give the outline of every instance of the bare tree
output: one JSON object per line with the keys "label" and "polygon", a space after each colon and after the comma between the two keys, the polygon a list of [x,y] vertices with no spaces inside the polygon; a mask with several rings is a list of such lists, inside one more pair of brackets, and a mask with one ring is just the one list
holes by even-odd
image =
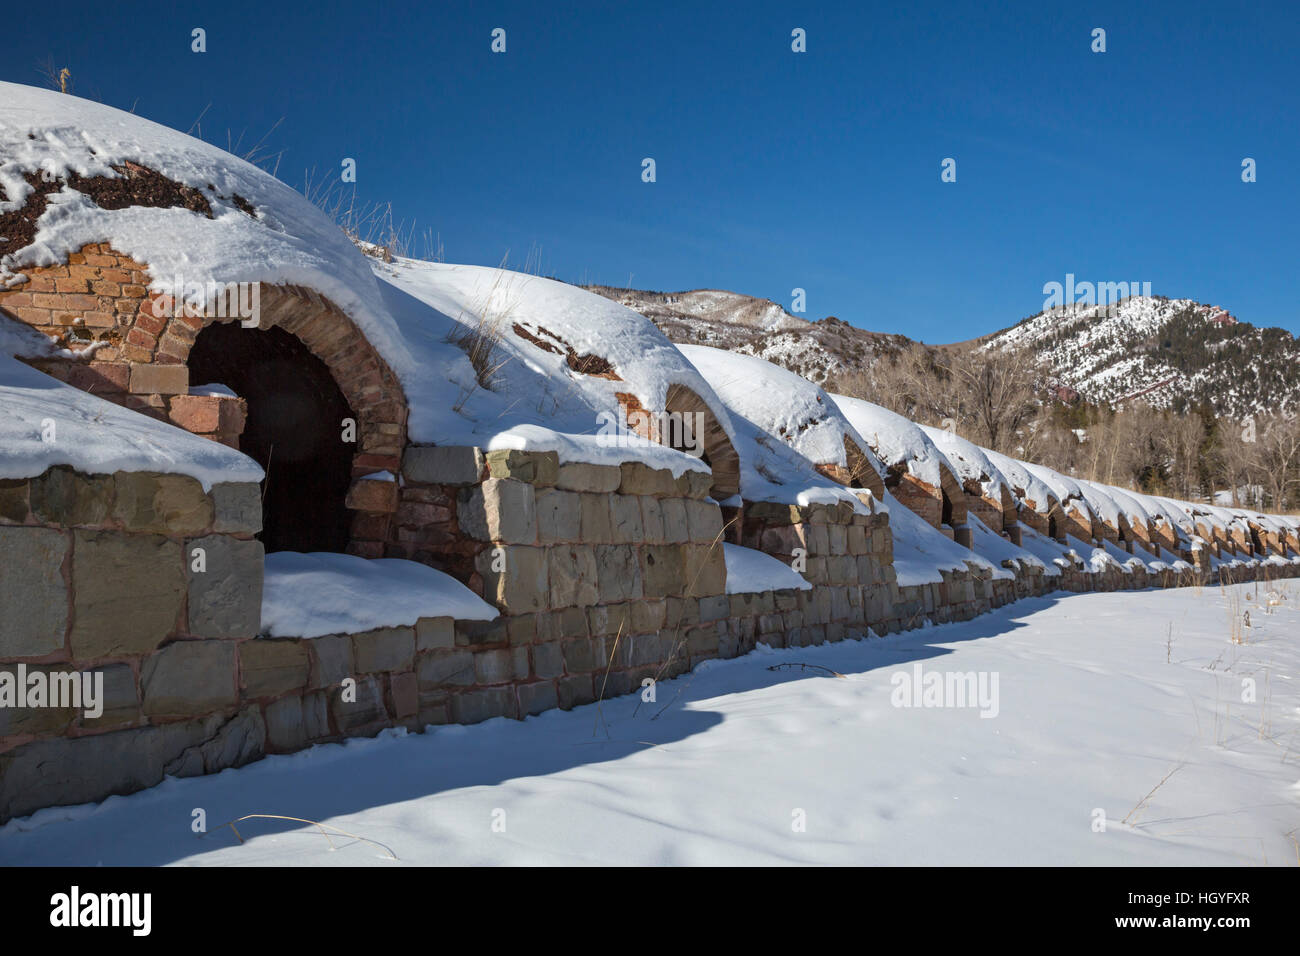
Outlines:
{"label": "bare tree", "polygon": [[1024,349],[974,349],[970,350],[947,350],[937,362],[949,378],[950,403],[958,409],[959,421],[969,421],[968,428],[980,442],[997,451],[1013,450],[1019,443],[1026,425],[1036,417],[1041,404],[1038,399],[1039,371],[1030,352]]}
{"label": "bare tree", "polygon": [[1286,510],[1290,487],[1300,484],[1300,417],[1275,413],[1261,419],[1257,424],[1257,447],[1256,458],[1260,484],[1267,488],[1272,508],[1276,511]]}

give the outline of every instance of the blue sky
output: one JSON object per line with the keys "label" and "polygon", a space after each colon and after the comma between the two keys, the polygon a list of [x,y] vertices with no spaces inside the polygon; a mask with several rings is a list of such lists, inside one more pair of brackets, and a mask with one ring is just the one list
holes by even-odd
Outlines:
{"label": "blue sky", "polygon": [[[337,178],[343,157],[356,158],[358,198],[393,203],[397,217],[441,236],[447,261],[522,266],[530,255],[559,278],[663,290],[714,286],[791,303],[791,289],[805,288],[809,319],[832,314],[860,326],[941,343],[1000,329],[1042,308],[1044,282],[1149,280],[1156,294],[1191,297],[1226,307],[1243,320],[1300,331],[1295,281],[1300,222],[1297,40],[1300,6],[1293,4],[909,4],[879,11],[866,4],[703,3],[575,4],[426,2],[398,12],[363,3],[270,4],[232,1],[161,13],[99,3],[80,9],[19,4],[0,38],[0,79],[41,84],[37,66],[48,56],[72,69],[76,92],[187,131],[202,114],[202,138],[225,145],[228,130],[247,147],[282,120],[265,142],[283,155],[278,176],[301,190],[307,170]],[[207,30],[207,53],[190,52],[191,28]],[[957,159],[957,183],[939,181],[944,157]],[[1094,26],[1108,31],[1104,55],[1089,50]],[[1257,160],[1258,182],[1241,182],[1242,158]],[[489,51],[494,27],[506,29],[507,53]],[[656,159],[657,183],[640,181],[644,157]],[[807,31],[807,53],[790,51],[795,26]]]}

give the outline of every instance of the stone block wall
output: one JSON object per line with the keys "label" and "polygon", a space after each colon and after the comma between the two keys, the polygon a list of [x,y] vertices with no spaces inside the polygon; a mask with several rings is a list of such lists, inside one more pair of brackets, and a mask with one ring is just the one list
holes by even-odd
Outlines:
{"label": "stone block wall", "polygon": [[[505,676],[500,680],[475,682],[471,691],[481,703],[472,712],[516,717],[554,706],[565,707],[628,691],[646,678],[670,677],[719,652],[718,620],[725,617],[725,574],[722,509],[708,497],[712,480],[707,472],[672,473],[637,463],[610,465],[559,462],[555,452],[487,451],[470,447],[410,446],[404,455],[393,537],[384,554],[428,563],[456,577],[502,612],[491,624],[457,623],[458,642],[471,654],[493,662],[484,673]],[[517,686],[515,697],[492,688],[503,681]]]}
{"label": "stone block wall", "polygon": [[825,504],[793,505],[753,501],[744,508],[741,544],[763,552],[791,566],[813,585],[812,591],[795,591],[800,606],[794,622],[806,631],[811,643],[865,634],[866,628],[888,617],[896,582],[892,561],[892,538],[886,513],[861,514],[846,501],[834,506]]}
{"label": "stone block wall", "polygon": [[[262,525],[258,485],[226,482],[205,492],[199,482],[186,476],[146,473],[82,474],[61,465],[30,479],[0,481],[0,671],[66,675],[88,674],[104,683],[104,710],[96,719],[72,708],[0,706],[0,820],[42,790],[41,777],[78,767],[59,763],[52,754],[65,751],[71,741],[99,739],[203,716],[211,719],[213,733],[235,714],[238,700],[234,663],[237,642],[255,637],[260,623],[263,546],[253,537]],[[113,762],[118,743],[105,744],[102,759]],[[152,730],[153,739],[180,739],[172,731]],[[73,748],[82,755],[95,751],[97,744]]]}
{"label": "stone block wall", "polygon": [[[256,484],[217,485],[207,494],[192,478],[150,474],[85,475],[57,467],[36,478],[0,484],[0,672],[87,673],[103,677],[104,710],[96,719],[75,708],[0,708],[0,821],[50,805],[86,802],[155,785],[164,777],[211,773],[274,754],[383,730],[524,716],[613,697],[680,674],[706,659],[738,657],[757,646],[796,647],[970,618],[1017,599],[1057,589],[1085,591],[1205,584],[1208,573],[1068,569],[1058,578],[1020,567],[1012,579],[994,578],[988,569],[944,572],[937,583],[898,585],[888,515],[838,506],[749,502],[730,519],[739,542],[799,567],[812,588],[728,594],[721,539],[728,533],[704,473],[673,474],[640,465],[561,465],[553,454],[412,448],[403,462],[402,480],[361,493],[391,495],[396,526],[412,532],[389,544],[391,554],[445,564],[502,612],[489,623],[425,617],[413,625],[318,637],[259,637],[261,592],[260,498]],[[1295,575],[1297,569],[1224,569],[1224,581]]]}

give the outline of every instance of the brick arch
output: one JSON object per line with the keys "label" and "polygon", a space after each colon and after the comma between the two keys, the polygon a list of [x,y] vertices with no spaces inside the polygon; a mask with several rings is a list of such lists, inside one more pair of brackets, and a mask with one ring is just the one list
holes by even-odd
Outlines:
{"label": "brick arch", "polygon": [[966,524],[967,518],[967,507],[964,489],[954,472],[941,461],[939,466],[941,486],[940,491],[943,500],[944,510],[951,512],[948,524],[953,527]]}
{"label": "brick arch", "polygon": [[713,484],[709,495],[719,501],[738,495],[740,490],[739,456],[734,446],[711,409],[697,393],[683,385],[673,384],[668,387],[665,399],[665,411],[669,413],[699,414],[703,423],[703,439],[704,451],[713,473]]}
{"label": "brick arch", "polygon": [[1174,554],[1178,553],[1177,529],[1166,515],[1157,513],[1151,517],[1150,530],[1152,542]]}
{"label": "brick arch", "polygon": [[[0,310],[38,329],[63,346],[96,349],[88,362],[54,358],[30,363],[55,377],[117,403],[236,447],[243,424],[243,403],[234,399],[208,399],[188,394],[189,382],[187,359],[199,332],[212,322],[233,321],[227,301],[210,307],[211,314],[187,315],[162,296],[148,292],[148,267],[100,242],[70,254],[66,265],[25,269],[28,282],[0,292]],[[409,409],[396,375],[349,317],[327,298],[306,287],[261,283],[257,285],[258,329],[277,327],[295,336],[327,366],[356,416],[356,445],[352,465],[353,479],[379,471],[399,472]],[[350,551],[381,557],[397,501],[395,483],[355,481],[347,505],[354,512]]]}
{"label": "brick arch", "polygon": [[[279,328],[301,341],[328,369],[355,416],[355,450],[352,457],[352,485],[345,504],[353,513],[348,551],[371,557],[382,556],[391,533],[391,518],[398,506],[396,483],[362,480],[366,475],[386,471],[394,475],[400,471],[402,450],[405,444],[408,409],[402,386],[383,358],[351,319],[329,299],[307,287],[261,283],[258,287],[258,329]],[[217,314],[202,317],[203,328],[213,323],[237,321]],[[184,363],[194,342],[192,337],[179,357]]]}
{"label": "brick arch", "polygon": [[[1008,525],[1018,522],[1048,537],[1056,539],[1057,535],[1052,533],[1054,524],[1059,527],[1061,516],[1060,503],[1056,496],[1049,490],[1046,501],[1042,502],[1027,498],[1025,489],[1017,486],[1007,490],[1004,485],[1004,501],[1009,501],[1009,506],[1006,516]],[[1044,513],[1037,510],[1040,505],[1047,509]],[[1018,496],[1020,503],[1015,502]]]}
{"label": "brick arch", "polygon": [[844,435],[843,439],[847,468],[843,469],[836,468],[832,471],[825,471],[822,465],[817,468],[840,483],[855,488],[863,488],[869,490],[875,499],[879,500],[883,499],[885,488],[884,482],[863,451],[848,435]]}
{"label": "brick arch", "polygon": [[999,499],[1003,522],[1001,530],[1008,531],[1018,523],[1018,515],[1014,496],[1010,488],[1005,484],[1001,484]]}
{"label": "brick arch", "polygon": [[[325,297],[306,287],[259,285],[260,312],[257,329],[277,327],[295,336],[330,369],[332,375],[357,417],[357,450],[354,456],[354,477],[384,470],[397,473],[406,436],[407,404],[400,383],[379,353],[345,313]],[[234,320],[210,315],[203,318],[203,325]],[[180,360],[185,361],[193,342],[191,338]]]}

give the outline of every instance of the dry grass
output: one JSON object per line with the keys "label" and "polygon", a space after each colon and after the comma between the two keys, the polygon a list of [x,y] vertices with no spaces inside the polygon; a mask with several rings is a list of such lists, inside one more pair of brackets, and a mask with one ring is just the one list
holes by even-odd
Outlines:
{"label": "dry grass", "polygon": [[57,68],[53,56],[49,56],[37,65],[37,71],[43,78],[48,86],[65,94],[73,91],[72,73],[68,67]]}
{"label": "dry grass", "polygon": [[1161,779],[1151,790],[1149,793],[1138,802],[1121,821],[1124,824],[1129,825],[1131,820],[1136,821],[1136,817],[1145,807],[1152,797],[1171,777],[1185,766],[1185,761],[1179,763],[1168,772]]}
{"label": "dry grass", "polygon": [[508,362],[509,358],[500,356],[499,346],[507,324],[519,301],[518,297],[511,298],[510,272],[506,271],[504,258],[493,283],[470,320],[462,313],[446,340],[465,351],[475,372],[475,384],[463,390],[452,410],[460,413],[477,388],[491,389],[499,372]]}

